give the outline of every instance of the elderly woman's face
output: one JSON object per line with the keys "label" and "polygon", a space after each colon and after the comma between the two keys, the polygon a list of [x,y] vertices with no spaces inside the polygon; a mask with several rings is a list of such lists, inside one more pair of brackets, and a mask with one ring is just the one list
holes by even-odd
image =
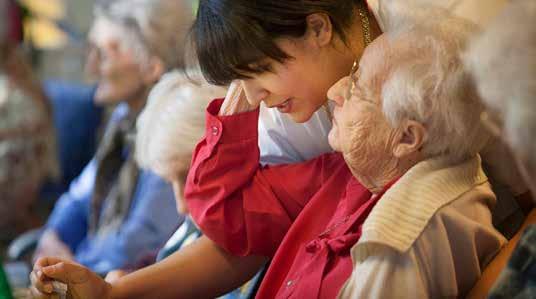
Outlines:
{"label": "elderly woman's face", "polygon": [[374,51],[381,51],[384,46],[384,42],[380,40],[371,44],[361,59],[359,69],[354,77],[354,85],[349,92],[352,81],[351,77],[345,77],[335,84],[328,92],[328,98],[336,104],[333,115],[333,127],[329,134],[329,142],[333,149],[343,154],[347,163],[354,173],[365,173],[378,166],[378,161],[391,158],[394,145],[394,135],[397,131],[391,127],[382,113],[380,94],[383,69],[378,68],[378,59],[381,59],[381,55],[369,55]]}
{"label": "elderly woman's face", "polygon": [[98,85],[95,97],[96,103],[109,104],[136,99],[145,91],[142,73],[142,68],[136,57],[134,49],[127,46],[122,40],[124,33],[124,28],[104,19],[98,19],[95,23],[91,31],[89,38],[90,47],[86,67],[89,73],[98,79]]}

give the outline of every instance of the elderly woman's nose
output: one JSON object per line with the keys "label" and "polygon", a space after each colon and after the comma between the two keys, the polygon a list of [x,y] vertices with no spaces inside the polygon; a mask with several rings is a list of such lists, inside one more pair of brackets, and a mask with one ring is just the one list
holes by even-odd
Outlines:
{"label": "elderly woman's nose", "polygon": [[249,103],[253,106],[257,106],[268,97],[269,93],[266,89],[262,88],[262,87],[252,80],[242,80],[241,83]]}
{"label": "elderly woman's nose", "polygon": [[99,72],[100,62],[98,51],[96,48],[90,48],[88,52],[86,60],[85,69],[86,73],[91,76],[97,76],[98,72]]}
{"label": "elderly woman's nose", "polygon": [[350,76],[349,78],[348,76],[343,78],[333,85],[328,91],[327,95],[328,99],[336,103],[337,105],[342,106],[344,102],[345,98],[345,94],[348,90],[350,82]]}

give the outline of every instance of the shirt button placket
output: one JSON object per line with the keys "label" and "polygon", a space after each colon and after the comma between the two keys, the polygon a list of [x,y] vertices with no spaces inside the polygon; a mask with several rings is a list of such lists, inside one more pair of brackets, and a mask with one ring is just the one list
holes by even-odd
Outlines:
{"label": "shirt button placket", "polygon": [[219,128],[216,126],[212,126],[211,131],[212,129],[212,135],[217,136],[219,133]]}

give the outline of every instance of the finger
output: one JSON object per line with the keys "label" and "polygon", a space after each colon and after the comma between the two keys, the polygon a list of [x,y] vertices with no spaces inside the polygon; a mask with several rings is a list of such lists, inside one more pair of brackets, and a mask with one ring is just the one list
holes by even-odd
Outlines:
{"label": "finger", "polygon": [[64,262],[60,262],[53,265],[45,267],[42,270],[45,275],[56,280],[66,283],[76,284],[83,283],[87,281],[89,276],[88,270],[84,267],[80,265],[74,263]]}
{"label": "finger", "polygon": [[35,271],[32,271],[30,275],[30,280],[33,287],[34,287],[41,292],[49,294],[53,291],[53,287],[48,278],[39,270]]}
{"label": "finger", "polygon": [[66,261],[64,259],[53,257],[40,257],[42,258],[38,258],[34,265],[34,269],[39,269]]}
{"label": "finger", "polygon": [[229,101],[236,102],[240,99],[241,94],[243,93],[243,89],[241,81],[237,80],[234,80],[230,85],[227,91],[226,97]]}

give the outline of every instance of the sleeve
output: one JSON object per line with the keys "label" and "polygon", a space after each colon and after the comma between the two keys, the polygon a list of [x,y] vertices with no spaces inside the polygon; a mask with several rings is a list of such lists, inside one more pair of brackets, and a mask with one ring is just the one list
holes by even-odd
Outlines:
{"label": "sleeve", "polygon": [[173,233],[183,219],[183,216],[178,214],[175,204],[173,191],[170,185],[158,176],[148,171],[141,171],[139,181],[130,212],[125,221],[118,230],[90,242],[90,246],[83,256],[76,256],[80,263],[90,267],[98,273],[106,273],[112,270],[134,265],[141,259],[150,255],[163,246],[166,241]]}
{"label": "sleeve", "polygon": [[320,187],[324,178],[325,156],[300,164],[261,167],[259,163],[258,132],[258,110],[230,116],[217,116],[223,100],[215,100],[208,107],[206,117],[206,136],[198,145],[195,150],[185,189],[185,198],[193,219],[207,236],[231,253],[237,255],[254,255],[272,256],[295,218],[313,195]]}
{"label": "sleeve", "polygon": [[402,254],[390,248],[384,247],[374,247],[375,252],[355,268],[351,276],[339,294],[338,298],[395,298],[399,299],[430,298],[425,281],[426,281],[425,273],[420,269],[416,256],[413,251]]}
{"label": "sleeve", "polygon": [[93,159],[84,169],[80,175],[72,182],[68,191],[62,195],[56,204],[51,215],[48,220],[46,227],[56,232],[62,241],[68,245],[73,252],[74,252],[82,240],[86,237],[89,211],[89,206],[95,181],[96,171],[96,165]]}

